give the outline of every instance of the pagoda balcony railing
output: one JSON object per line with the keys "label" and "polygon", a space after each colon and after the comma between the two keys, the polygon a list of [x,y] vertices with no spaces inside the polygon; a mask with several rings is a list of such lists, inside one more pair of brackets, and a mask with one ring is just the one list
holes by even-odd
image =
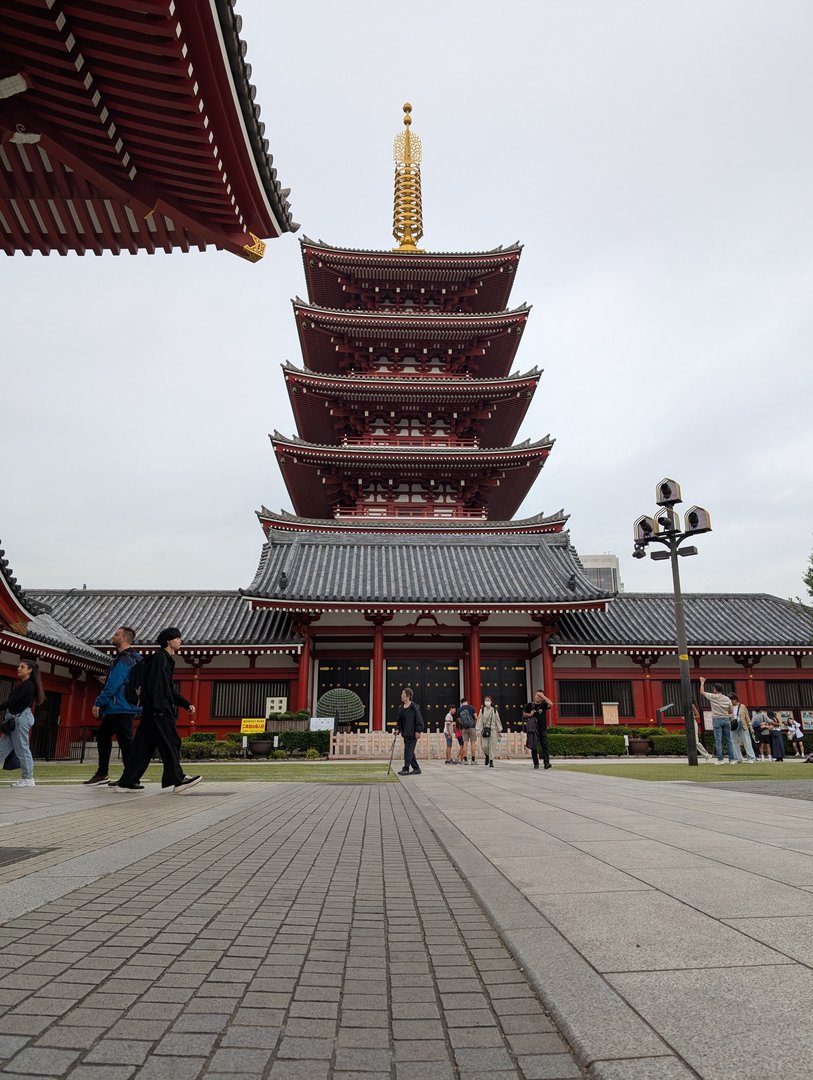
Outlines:
{"label": "pagoda balcony railing", "polygon": [[371,519],[386,519],[409,518],[455,520],[486,520],[487,514],[485,509],[466,508],[447,504],[402,504],[391,502],[378,504],[368,504],[352,507],[337,507],[334,511],[334,518],[341,520],[362,518]]}
{"label": "pagoda balcony railing", "polygon": [[342,436],[341,445],[349,447],[353,446],[366,447],[375,446],[386,448],[394,446],[424,448],[479,448],[479,440],[475,438],[464,438],[452,436],[446,434],[433,436],[394,434],[383,433],[378,435],[370,434],[347,436]]}

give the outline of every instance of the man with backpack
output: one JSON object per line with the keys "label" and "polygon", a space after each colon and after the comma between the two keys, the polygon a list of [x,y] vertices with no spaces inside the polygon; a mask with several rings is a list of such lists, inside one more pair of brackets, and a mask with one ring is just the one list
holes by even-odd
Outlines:
{"label": "man with backpack", "polygon": [[463,696],[458,711],[458,722],[462,731],[463,743],[461,747],[459,759],[463,764],[467,764],[467,752],[470,747],[471,753],[471,764],[476,764],[476,751],[477,741],[476,718],[474,708],[468,703],[467,697]]}
{"label": "man with backpack", "polygon": [[[142,716],[124,772],[120,780],[110,785],[115,793],[128,793],[144,790],[140,782],[157,748],[163,763],[162,789],[181,793],[201,782],[202,777],[185,775],[180,763],[181,741],[176,728],[177,709],[179,705],[193,715],[196,709],[175,689],[174,680],[175,655],[180,652],[182,641],[181,631],[175,627],[167,627],[157,637],[158,651],[149,657],[133,675],[140,674],[140,700]],[[132,697],[134,677],[127,685],[128,695]]]}
{"label": "man with backpack", "polygon": [[103,689],[97,697],[92,711],[93,717],[101,721],[96,736],[98,751],[98,764],[94,775],[84,782],[85,786],[107,785],[109,781],[108,773],[114,734],[118,743],[123,763],[126,768],[133,739],[133,718],[139,714],[138,706],[128,701],[125,692],[129,675],[141,658],[140,652],[133,647],[135,632],[129,626],[119,626],[110,638],[118,653],[108,673]]}

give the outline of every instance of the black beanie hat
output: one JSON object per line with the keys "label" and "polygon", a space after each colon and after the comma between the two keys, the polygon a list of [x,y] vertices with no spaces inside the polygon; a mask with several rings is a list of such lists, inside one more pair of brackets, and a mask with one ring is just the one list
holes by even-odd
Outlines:
{"label": "black beanie hat", "polygon": [[176,627],[167,627],[159,633],[157,640],[158,647],[165,648],[168,642],[176,638],[181,638],[182,636],[181,630]]}

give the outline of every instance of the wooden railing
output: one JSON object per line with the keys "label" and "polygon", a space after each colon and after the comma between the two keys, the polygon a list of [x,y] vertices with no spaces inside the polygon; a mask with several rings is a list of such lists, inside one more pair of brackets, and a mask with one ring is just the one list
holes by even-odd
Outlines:
{"label": "wooden railing", "polygon": [[457,448],[479,448],[479,440],[471,437],[465,438],[448,434],[426,435],[392,434],[387,433],[375,434],[370,434],[346,436],[342,437],[342,446],[374,446],[383,448],[400,447],[411,447],[424,448],[428,447]]}
{"label": "wooden railing", "polygon": [[430,504],[411,504],[390,502],[379,504],[366,504],[354,507],[337,507],[334,511],[334,518],[339,519],[366,518],[400,518],[398,517],[486,520],[486,511],[482,509],[471,509],[442,503]]}
{"label": "wooden railing", "polygon": [[[388,760],[392,753],[394,762],[403,757],[403,740],[396,736],[393,754],[393,734],[388,732],[366,732],[359,733],[331,735],[330,758],[337,760]],[[525,747],[526,733],[522,732],[503,732],[494,760],[530,759],[530,753]],[[443,733],[425,733],[417,740],[416,755],[419,760],[444,760],[446,747]],[[455,739],[452,748],[452,756],[457,757],[458,744]],[[482,759],[483,752],[478,739],[477,756]]]}

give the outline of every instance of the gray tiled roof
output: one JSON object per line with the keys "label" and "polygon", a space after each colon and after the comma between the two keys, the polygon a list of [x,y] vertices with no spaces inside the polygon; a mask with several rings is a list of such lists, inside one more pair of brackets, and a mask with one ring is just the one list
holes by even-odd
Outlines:
{"label": "gray tiled roof", "polygon": [[285,613],[268,610],[253,610],[237,592],[219,591],[157,591],[67,590],[37,592],[34,596],[50,605],[55,616],[75,633],[96,645],[108,645],[113,631],[120,625],[130,625],[137,633],[137,643],[154,644],[158,633],[168,625],[177,625],[182,631],[185,645],[280,647],[292,648],[302,641],[292,630],[290,617]]}
{"label": "gray tiled roof", "polygon": [[92,647],[57,621],[51,614],[42,611],[29,622],[27,636],[40,643],[54,646],[68,652],[73,656],[92,661],[105,667],[109,665],[109,658],[105,655]]}
{"label": "gray tiled roof", "polygon": [[610,598],[585,576],[567,533],[505,536],[412,536],[357,533],[349,535],[272,532],[268,543],[264,546],[258,571],[245,595],[289,602],[293,607],[305,603],[391,604],[514,605],[522,607],[593,602]]}
{"label": "gray tiled roof", "polygon": [[[813,645],[813,609],[768,594],[689,594],[683,596],[689,646],[730,647],[742,646],[744,650],[788,646],[804,647]],[[561,618],[559,631],[552,639],[553,646],[587,647],[591,645],[608,646],[674,646],[676,636],[672,594],[620,594],[604,612],[590,611],[568,613]]]}
{"label": "gray tiled roof", "polygon": [[39,643],[53,646],[69,652],[76,657],[107,665],[108,659],[58,622],[51,612],[49,605],[40,598],[22,589],[12,571],[3,549],[0,549],[0,575],[6,587],[13,595],[28,617],[26,636]]}

